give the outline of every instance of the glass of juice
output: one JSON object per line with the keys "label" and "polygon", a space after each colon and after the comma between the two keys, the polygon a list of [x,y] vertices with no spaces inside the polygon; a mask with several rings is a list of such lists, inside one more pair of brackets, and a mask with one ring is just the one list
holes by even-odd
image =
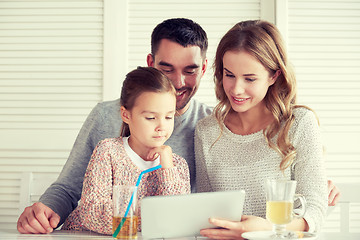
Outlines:
{"label": "glass of juice", "polygon": [[[113,235],[118,227],[120,228],[117,235],[116,235],[115,239],[137,239],[138,216],[136,216],[137,194],[137,187],[130,185],[113,185],[113,212],[112,231]],[[131,205],[128,204],[131,202]]]}
{"label": "glass of juice", "polygon": [[[279,239],[287,239],[287,236],[292,236],[288,234],[285,234],[286,230],[286,224],[290,223],[294,217],[302,218],[304,214],[306,207],[306,202],[304,197],[299,194],[295,194],[296,186],[296,181],[290,180],[267,180],[266,185],[266,217],[273,225],[273,230],[276,234],[272,238]],[[294,200],[297,200],[298,198],[301,204],[301,208],[294,211]]]}

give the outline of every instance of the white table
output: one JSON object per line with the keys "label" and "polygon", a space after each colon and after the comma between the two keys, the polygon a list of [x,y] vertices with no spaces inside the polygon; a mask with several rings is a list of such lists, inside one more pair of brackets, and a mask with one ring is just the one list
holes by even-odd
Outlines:
{"label": "white table", "polygon": [[112,236],[104,235],[99,234],[91,232],[78,232],[74,231],[56,230],[52,233],[48,234],[21,234],[16,230],[0,230],[0,238],[1,240],[26,239],[55,240],[68,240],[89,239],[93,240],[98,239],[100,240],[105,239],[113,239]]}
{"label": "white table", "polygon": [[[112,236],[104,235],[99,234],[91,232],[77,232],[73,231],[57,230],[52,233],[48,234],[21,234],[14,230],[0,230],[0,240],[7,240],[33,239],[48,240],[72,240],[85,239],[96,240],[113,239]],[[318,238],[318,240],[360,240],[360,233],[351,233],[344,236],[338,233],[322,233]],[[182,240],[189,239],[206,239],[201,237],[196,238],[192,237],[190,238],[177,238]],[[142,239],[140,235],[138,239]]]}

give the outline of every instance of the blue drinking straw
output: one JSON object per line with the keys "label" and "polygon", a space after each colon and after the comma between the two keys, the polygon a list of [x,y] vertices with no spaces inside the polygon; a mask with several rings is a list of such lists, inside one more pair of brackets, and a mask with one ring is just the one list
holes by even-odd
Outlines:
{"label": "blue drinking straw", "polygon": [[159,165],[148,169],[141,172],[137,180],[134,192],[133,192],[126,210],[123,218],[122,219],[122,220],[116,229],[113,234],[113,237],[116,238],[122,227],[123,226],[129,211],[132,204],[133,199],[138,186],[139,186],[141,179],[143,175],[143,174],[154,171],[162,167],[163,166]]}

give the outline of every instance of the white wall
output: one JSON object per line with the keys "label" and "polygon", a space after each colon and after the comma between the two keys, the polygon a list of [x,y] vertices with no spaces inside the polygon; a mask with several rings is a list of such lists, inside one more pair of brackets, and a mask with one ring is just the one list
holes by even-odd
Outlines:
{"label": "white wall", "polygon": [[[33,171],[35,178],[50,175],[57,176],[66,160],[76,136],[87,115],[98,101],[114,99],[119,96],[121,81],[127,72],[140,65],[146,65],[145,59],[150,50],[150,34],[155,25],[168,18],[177,17],[190,18],[199,23],[207,31],[209,39],[208,58],[211,66],[219,39],[232,25],[241,20],[262,18],[276,23],[282,32],[288,44],[289,54],[297,72],[299,89],[299,103],[306,104],[318,111],[327,151],[326,158],[329,178],[339,182],[355,181],[360,183],[360,124],[360,71],[360,0],[339,1],[329,0],[306,1],[284,0],[227,0],[226,4],[213,0],[158,0],[155,4],[145,0],[78,0],[8,1],[0,0],[0,228],[14,228],[18,216],[20,176],[23,171]],[[195,97],[211,106],[216,104],[213,87],[212,70],[210,66]],[[360,221],[356,220],[353,226],[354,231],[360,231]],[[352,218],[359,219],[359,210]],[[353,206],[356,211],[360,206]],[[331,227],[335,232],[337,227]]]}

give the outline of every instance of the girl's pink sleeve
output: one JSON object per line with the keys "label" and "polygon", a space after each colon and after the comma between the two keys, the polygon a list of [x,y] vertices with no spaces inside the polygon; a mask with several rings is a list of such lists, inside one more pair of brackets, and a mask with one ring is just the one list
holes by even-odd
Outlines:
{"label": "girl's pink sleeve", "polygon": [[173,168],[165,169],[160,169],[157,171],[159,179],[159,190],[158,195],[171,195],[188,194],[191,192],[190,181],[189,169],[186,160],[179,156],[173,153],[173,158],[174,166]]}
{"label": "girl's pink sleeve", "polygon": [[80,214],[82,219],[83,226],[92,231],[104,234],[112,234],[112,182],[112,170],[111,157],[109,153],[109,148],[111,148],[111,144],[105,140],[99,142],[92,155],[84,177],[83,188],[81,198]]}

